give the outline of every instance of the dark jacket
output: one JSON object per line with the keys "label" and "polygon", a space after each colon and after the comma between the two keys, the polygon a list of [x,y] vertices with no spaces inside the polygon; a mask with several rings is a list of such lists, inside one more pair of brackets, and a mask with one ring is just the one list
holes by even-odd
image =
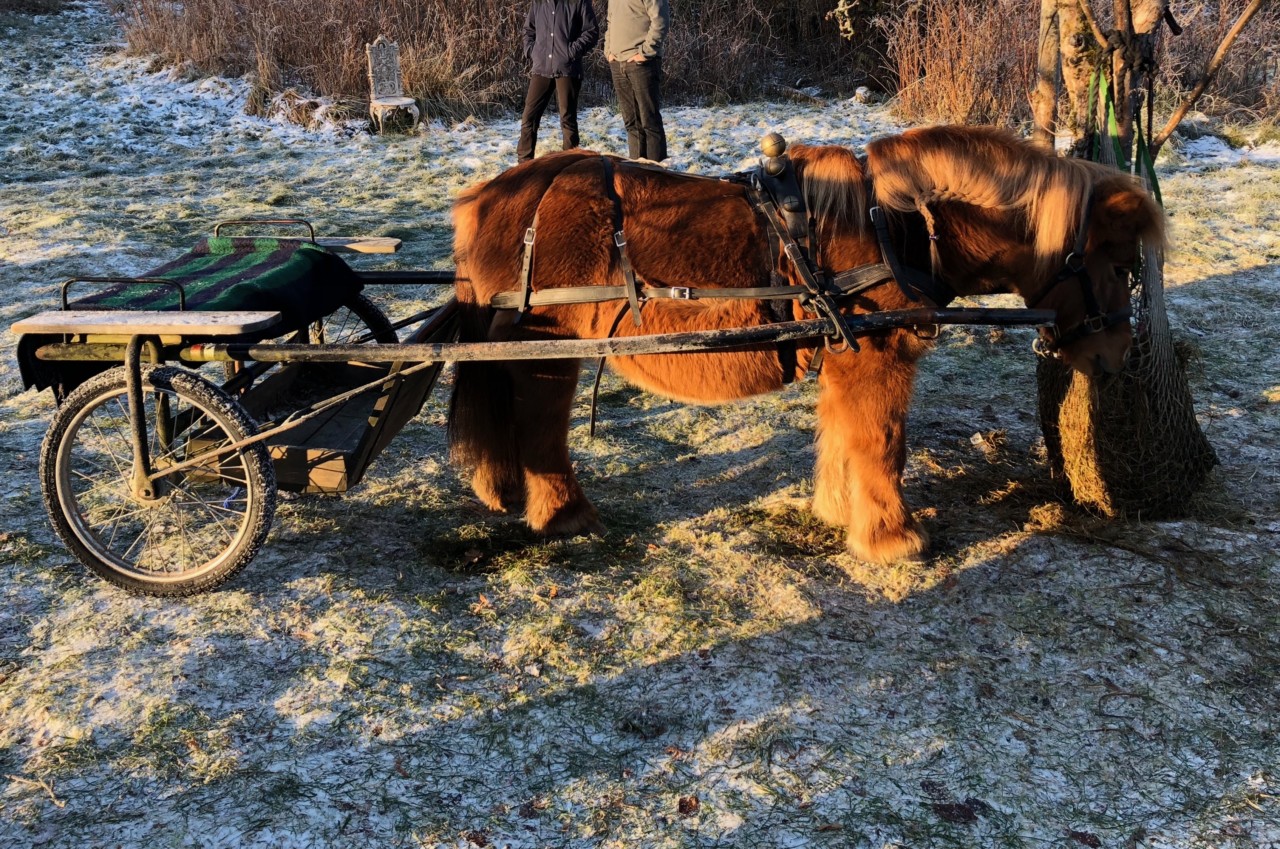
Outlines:
{"label": "dark jacket", "polygon": [[591,0],[533,0],[527,15],[524,33],[525,56],[532,62],[532,74],[545,77],[568,77],[577,78],[582,76],[582,59],[595,45],[598,39],[599,31]]}

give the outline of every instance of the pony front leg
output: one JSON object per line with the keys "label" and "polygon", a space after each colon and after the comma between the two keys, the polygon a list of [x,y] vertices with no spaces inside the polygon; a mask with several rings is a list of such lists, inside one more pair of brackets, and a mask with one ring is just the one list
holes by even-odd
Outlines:
{"label": "pony front leg", "polygon": [[831,525],[847,527],[847,545],[852,554],[867,561],[885,563],[918,558],[928,548],[928,536],[911,514],[903,498],[902,477],[906,459],[905,424],[915,370],[914,357],[902,355],[889,340],[866,340],[861,351],[827,356],[822,366],[818,412],[817,461],[813,512]]}
{"label": "pony front leg", "polygon": [[578,379],[579,365],[578,360],[543,360],[512,364],[511,370],[514,386],[514,421],[519,455],[524,474],[526,521],[533,531],[549,535],[568,535],[605,532],[596,510],[587,499],[576,479],[568,452],[567,437],[571,410]]}

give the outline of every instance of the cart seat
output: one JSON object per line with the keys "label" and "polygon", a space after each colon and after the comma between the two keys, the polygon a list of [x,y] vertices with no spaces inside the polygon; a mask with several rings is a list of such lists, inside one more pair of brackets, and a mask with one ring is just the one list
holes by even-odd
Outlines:
{"label": "cart seat", "polygon": [[[233,341],[249,342],[288,335],[337,310],[364,287],[359,277],[342,259],[310,240],[213,236],[202,240],[183,255],[142,275],[153,282],[119,281],[86,292],[87,281],[69,282],[67,308],[78,313],[86,311],[179,311],[184,305],[187,311],[279,314],[276,320],[255,323]],[[18,359],[24,387],[53,388],[61,395],[108,365],[104,363],[43,363],[34,354],[41,345],[63,338],[56,333],[30,331],[18,338]],[[202,333],[212,322],[196,320],[187,333],[187,341],[199,342],[212,335],[228,340],[223,330]],[[122,334],[154,332],[145,325],[120,329]]]}
{"label": "cart seat", "polygon": [[17,334],[128,336],[141,335],[164,337],[175,336],[185,339],[193,337],[240,337],[277,325],[281,314],[274,311],[143,311],[109,310],[59,310],[43,312],[16,322],[10,329]]}
{"label": "cart seat", "polygon": [[[171,281],[182,289],[187,310],[280,312],[281,321],[270,329],[271,336],[292,333],[336,310],[362,289],[361,280],[342,259],[311,241],[285,239],[208,237],[181,256],[140,276]],[[82,296],[68,303],[75,310],[178,310],[182,301],[178,290],[170,286],[121,282]]]}

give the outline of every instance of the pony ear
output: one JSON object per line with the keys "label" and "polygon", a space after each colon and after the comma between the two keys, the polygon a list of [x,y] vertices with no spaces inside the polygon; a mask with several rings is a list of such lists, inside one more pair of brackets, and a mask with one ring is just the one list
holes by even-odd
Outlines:
{"label": "pony ear", "polygon": [[1089,251],[1102,251],[1109,257],[1113,265],[1129,265],[1134,261],[1139,244],[1155,244],[1163,247],[1164,231],[1164,215],[1160,207],[1148,193],[1126,176],[1099,183],[1095,188],[1095,197],[1092,218]]}

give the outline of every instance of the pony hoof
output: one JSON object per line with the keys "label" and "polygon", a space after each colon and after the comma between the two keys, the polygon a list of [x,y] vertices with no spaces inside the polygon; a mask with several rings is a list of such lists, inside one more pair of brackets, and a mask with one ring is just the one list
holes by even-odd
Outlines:
{"label": "pony hoof", "polygon": [[908,563],[922,563],[928,561],[929,537],[922,529],[912,529],[908,528],[895,532],[883,531],[870,540],[855,540],[851,534],[847,541],[849,551],[860,560],[879,564]]}
{"label": "pony hoof", "polygon": [[594,507],[587,502],[576,505],[569,505],[556,512],[549,520],[539,526],[532,525],[534,531],[545,536],[570,537],[581,535],[603,535],[606,531]]}

